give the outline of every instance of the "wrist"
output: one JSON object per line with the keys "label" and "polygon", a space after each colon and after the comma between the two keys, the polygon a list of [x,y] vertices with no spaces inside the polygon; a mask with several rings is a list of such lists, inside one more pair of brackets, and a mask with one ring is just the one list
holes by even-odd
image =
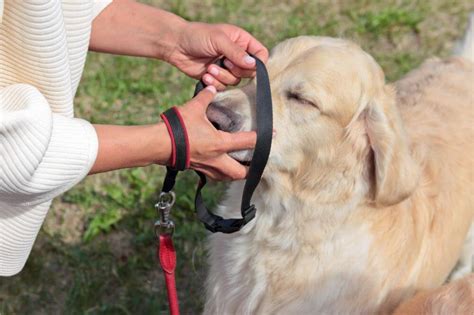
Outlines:
{"label": "wrist", "polygon": [[100,14],[93,21],[89,47],[91,50],[116,54],[146,57],[163,59],[166,60],[168,52],[176,46],[177,38],[177,34],[186,22],[184,19],[171,13],[144,4],[129,0],[117,0],[112,3]]}
{"label": "wrist", "polygon": [[151,164],[156,164],[167,165],[170,159],[171,153],[171,141],[164,122],[152,125],[130,126],[102,125],[94,125],[99,141],[99,148],[97,157],[93,167],[90,173],[96,173],[125,168],[147,166]]}
{"label": "wrist", "polygon": [[151,139],[153,139],[151,146],[152,146],[152,160],[154,164],[163,165],[169,165],[171,157],[172,151],[172,145],[170,136],[166,126],[163,122],[159,123],[151,126]]}
{"label": "wrist", "polygon": [[160,12],[155,15],[155,22],[156,22],[154,31],[153,42],[154,57],[156,58],[172,64],[172,57],[173,53],[177,48],[182,32],[190,22],[176,15],[163,11],[159,10]]}

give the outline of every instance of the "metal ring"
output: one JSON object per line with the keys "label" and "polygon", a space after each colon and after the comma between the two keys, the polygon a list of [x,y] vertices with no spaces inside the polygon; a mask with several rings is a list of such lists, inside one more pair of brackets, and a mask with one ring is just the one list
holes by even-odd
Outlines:
{"label": "metal ring", "polygon": [[172,191],[169,192],[161,192],[159,196],[158,206],[163,207],[169,206],[167,207],[173,206],[176,200],[176,196],[174,192]]}

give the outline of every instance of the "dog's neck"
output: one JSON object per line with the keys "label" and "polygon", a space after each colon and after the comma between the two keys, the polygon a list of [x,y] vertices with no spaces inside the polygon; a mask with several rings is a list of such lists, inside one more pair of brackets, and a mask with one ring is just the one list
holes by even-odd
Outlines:
{"label": "dog's neck", "polygon": [[[273,245],[281,248],[286,251],[289,247],[296,250],[301,246],[309,245],[314,247],[321,242],[331,238],[334,234],[339,232],[347,219],[356,209],[362,198],[366,194],[367,188],[362,179],[356,179],[342,173],[326,177],[332,181],[319,184],[318,191],[312,186],[304,185],[305,178],[294,179],[295,174],[287,173],[281,173],[276,176],[265,176],[257,189],[253,199],[257,208],[257,218],[243,230],[249,232],[255,240],[262,241],[269,244],[275,241],[274,235],[287,235],[286,242],[277,242]],[[358,193],[348,194],[344,200],[329,200],[334,194],[334,189],[339,189],[346,186]],[[242,183],[236,183],[229,189],[237,191],[242,189]],[[258,233],[253,234],[251,231],[254,224],[259,224]],[[237,205],[238,200],[232,200],[229,204]],[[229,193],[230,196],[239,194]]]}
{"label": "dog's neck", "polygon": [[[334,295],[334,302],[339,298],[362,295],[360,299],[366,295],[361,293],[356,284],[365,279],[359,278],[365,270],[371,240],[365,224],[356,225],[346,224],[360,201],[355,199],[348,203],[337,205],[330,203],[316,203],[314,198],[302,195],[304,191],[295,192],[293,187],[286,186],[292,181],[279,175],[279,181],[274,184],[268,176],[261,183],[253,199],[257,208],[257,217],[243,228],[241,232],[234,234],[213,236],[215,259],[225,251],[224,260],[218,259],[219,263],[227,266],[226,273],[242,275],[236,281],[248,284],[247,290],[241,291],[235,289],[243,286],[226,281],[226,286],[229,296],[239,296],[243,292],[253,291],[252,297],[243,296],[238,298],[242,306],[258,313],[274,313],[273,309],[257,309],[257,302],[266,299],[272,300],[271,305],[277,305],[293,298],[288,297],[301,291],[310,294],[314,288],[308,289],[308,285],[319,287],[318,291],[324,296],[329,292]],[[227,215],[232,208],[232,215],[238,215],[239,193],[242,189],[242,183],[233,183],[229,190],[229,197],[223,209]],[[342,262],[351,261],[351,274],[356,276],[342,274],[338,277],[328,277],[345,271],[340,269]],[[334,281],[352,283],[335,295],[333,291]],[[218,282],[223,279],[218,276],[219,272],[215,272],[210,281]],[[283,287],[291,287],[295,291],[279,290]],[[302,270],[311,270],[311,274],[301,274]],[[335,303],[334,312],[340,311]]]}

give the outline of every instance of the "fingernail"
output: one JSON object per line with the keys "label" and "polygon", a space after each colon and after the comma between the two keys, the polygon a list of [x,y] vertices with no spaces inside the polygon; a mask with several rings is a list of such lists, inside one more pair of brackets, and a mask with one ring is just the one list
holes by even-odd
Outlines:
{"label": "fingernail", "polygon": [[219,71],[216,67],[212,67],[209,69],[209,73],[213,75],[213,76],[217,76],[219,75]]}
{"label": "fingernail", "polygon": [[225,64],[226,68],[230,70],[231,69],[235,66],[233,64],[230,60],[226,59],[224,61],[224,66]]}
{"label": "fingernail", "polygon": [[244,62],[250,65],[255,63],[255,59],[248,55],[244,57]]}
{"label": "fingernail", "polygon": [[203,78],[204,82],[208,84],[212,84],[214,81],[215,80],[211,77],[213,76],[205,75]]}
{"label": "fingernail", "polygon": [[210,85],[205,88],[205,89],[209,91],[214,94],[217,92],[215,87],[211,85]]}

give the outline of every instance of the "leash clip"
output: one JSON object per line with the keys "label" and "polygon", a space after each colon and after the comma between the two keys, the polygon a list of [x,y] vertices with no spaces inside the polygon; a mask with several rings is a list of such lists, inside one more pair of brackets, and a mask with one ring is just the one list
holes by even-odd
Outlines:
{"label": "leash clip", "polygon": [[170,236],[174,233],[175,223],[170,219],[170,215],[171,209],[174,204],[176,200],[175,192],[171,191],[169,192],[161,192],[160,194],[158,203],[154,204],[161,219],[155,222],[155,233],[158,238],[161,235],[170,235]]}

